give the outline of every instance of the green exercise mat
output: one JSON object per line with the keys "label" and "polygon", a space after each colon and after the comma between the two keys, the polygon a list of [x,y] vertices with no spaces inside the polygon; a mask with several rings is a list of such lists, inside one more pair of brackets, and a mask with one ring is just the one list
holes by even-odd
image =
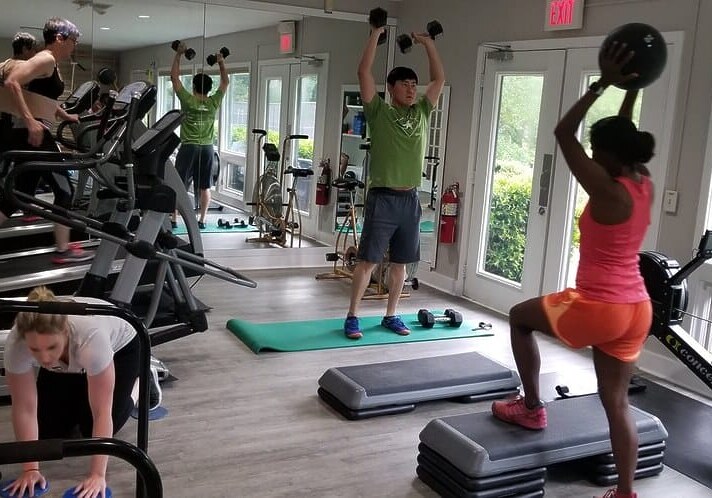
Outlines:
{"label": "green exercise mat", "polygon": [[482,329],[478,322],[465,320],[459,329],[436,323],[435,328],[427,329],[420,325],[415,314],[402,315],[402,319],[411,330],[410,336],[401,336],[380,326],[382,316],[373,316],[359,317],[363,336],[360,340],[347,339],[343,331],[344,318],[284,322],[254,323],[239,319],[232,319],[227,322],[226,327],[256,353],[263,351],[278,351],[283,352],[355,347],[371,345],[427,341],[447,339],[488,336],[493,335],[492,331]]}
{"label": "green exercise mat", "polygon": [[420,226],[420,232],[423,233],[430,233],[434,232],[434,229],[435,225],[434,221],[421,221]]}
{"label": "green exercise mat", "polygon": [[[206,228],[200,230],[201,233],[235,233],[258,232],[258,227],[251,225],[247,225],[245,228],[234,226],[230,229],[221,228],[217,226],[217,221],[208,221],[206,224]],[[187,229],[185,224],[179,221],[176,228],[171,231],[176,235],[183,235],[187,234]]]}

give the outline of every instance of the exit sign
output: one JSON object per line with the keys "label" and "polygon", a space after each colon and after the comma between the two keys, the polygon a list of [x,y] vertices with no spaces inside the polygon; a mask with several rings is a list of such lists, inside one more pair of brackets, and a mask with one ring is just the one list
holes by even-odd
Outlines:
{"label": "exit sign", "polygon": [[575,29],[580,29],[583,25],[583,20],[584,0],[547,0],[547,5],[545,23],[545,30],[549,31]]}

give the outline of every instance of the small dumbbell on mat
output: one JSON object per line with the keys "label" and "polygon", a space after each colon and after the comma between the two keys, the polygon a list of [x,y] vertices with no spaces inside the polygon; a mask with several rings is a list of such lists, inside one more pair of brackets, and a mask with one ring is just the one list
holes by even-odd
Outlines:
{"label": "small dumbbell on mat", "polygon": [[[0,482],[0,498],[26,498],[30,496],[28,489],[22,495],[16,494],[11,495],[9,490],[5,490],[5,488],[11,485],[16,479],[11,479]],[[47,493],[50,489],[49,483],[47,480],[44,488],[37,482],[34,487],[34,496],[37,497],[41,496]]]}
{"label": "small dumbbell on mat", "polygon": [[[217,61],[217,54],[211,54],[207,56],[206,61],[208,65],[213,66]],[[222,55],[223,59],[227,58],[230,54],[230,50],[226,47],[222,47],[218,52]]]}
{"label": "small dumbbell on mat", "polygon": [[[386,26],[387,22],[387,11],[379,7],[371,10],[369,14],[369,23],[372,29],[380,28]],[[385,43],[387,36],[386,31],[383,31],[379,36],[378,45]]]}
{"label": "small dumbbell on mat", "polygon": [[219,218],[217,224],[219,228],[228,229],[232,229],[233,227],[229,221],[222,218]]}
{"label": "small dumbbell on mat", "polygon": [[432,328],[437,322],[445,323],[451,327],[461,327],[463,320],[462,314],[452,309],[446,309],[442,315],[437,315],[426,309],[420,309],[418,312],[418,320],[421,325],[426,328]]}
{"label": "small dumbbell on mat", "polygon": [[[190,48],[185,48],[184,53],[184,55],[187,60],[191,60],[195,57],[196,53],[194,49]],[[174,51],[178,51],[181,46],[185,47],[185,44],[179,40],[176,40],[172,42],[171,46]]]}
{"label": "small dumbbell on mat", "polygon": [[[413,40],[410,35],[406,34],[402,34],[397,37],[396,42],[399,47],[400,51],[404,54],[409,52],[412,48],[413,44]],[[427,32],[431,39],[437,39],[435,38],[443,33],[443,28],[440,22],[436,20],[433,20],[428,23],[426,28]]]}
{"label": "small dumbbell on mat", "polygon": [[234,226],[238,228],[245,228],[248,226],[245,221],[238,218],[235,218],[234,221],[235,225]]}

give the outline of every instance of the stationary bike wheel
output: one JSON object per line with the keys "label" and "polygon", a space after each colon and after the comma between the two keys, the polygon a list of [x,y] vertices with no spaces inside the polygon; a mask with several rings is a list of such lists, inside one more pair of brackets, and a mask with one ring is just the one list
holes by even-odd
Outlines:
{"label": "stationary bike wheel", "polygon": [[276,179],[268,178],[269,181],[263,183],[263,197],[262,201],[265,209],[265,215],[274,222],[282,217],[282,199],[281,186]]}
{"label": "stationary bike wheel", "polygon": [[388,262],[380,262],[376,267],[372,273],[371,281],[375,284],[379,284],[383,292],[388,292],[389,264]]}
{"label": "stationary bike wheel", "polygon": [[357,257],[358,251],[355,246],[349,246],[346,250],[343,255],[344,267],[349,271],[353,272],[356,266],[357,262]]}

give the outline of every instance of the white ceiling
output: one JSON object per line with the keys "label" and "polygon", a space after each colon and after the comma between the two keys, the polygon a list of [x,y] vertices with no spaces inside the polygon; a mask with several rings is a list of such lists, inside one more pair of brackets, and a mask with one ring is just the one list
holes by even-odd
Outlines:
{"label": "white ceiling", "polygon": [[[186,39],[204,36],[214,36],[270,26],[284,20],[297,20],[298,15],[211,5],[205,6],[201,3],[175,0],[96,0],[92,4],[91,0],[2,0],[3,14],[0,18],[0,38],[10,38],[18,31],[29,31],[41,40],[41,29],[47,18],[54,16],[63,17],[75,23],[83,34],[80,44],[91,44],[95,50],[124,50],[169,42],[175,39]],[[140,19],[138,15],[148,15],[149,19]],[[100,30],[107,26],[110,30]]]}

